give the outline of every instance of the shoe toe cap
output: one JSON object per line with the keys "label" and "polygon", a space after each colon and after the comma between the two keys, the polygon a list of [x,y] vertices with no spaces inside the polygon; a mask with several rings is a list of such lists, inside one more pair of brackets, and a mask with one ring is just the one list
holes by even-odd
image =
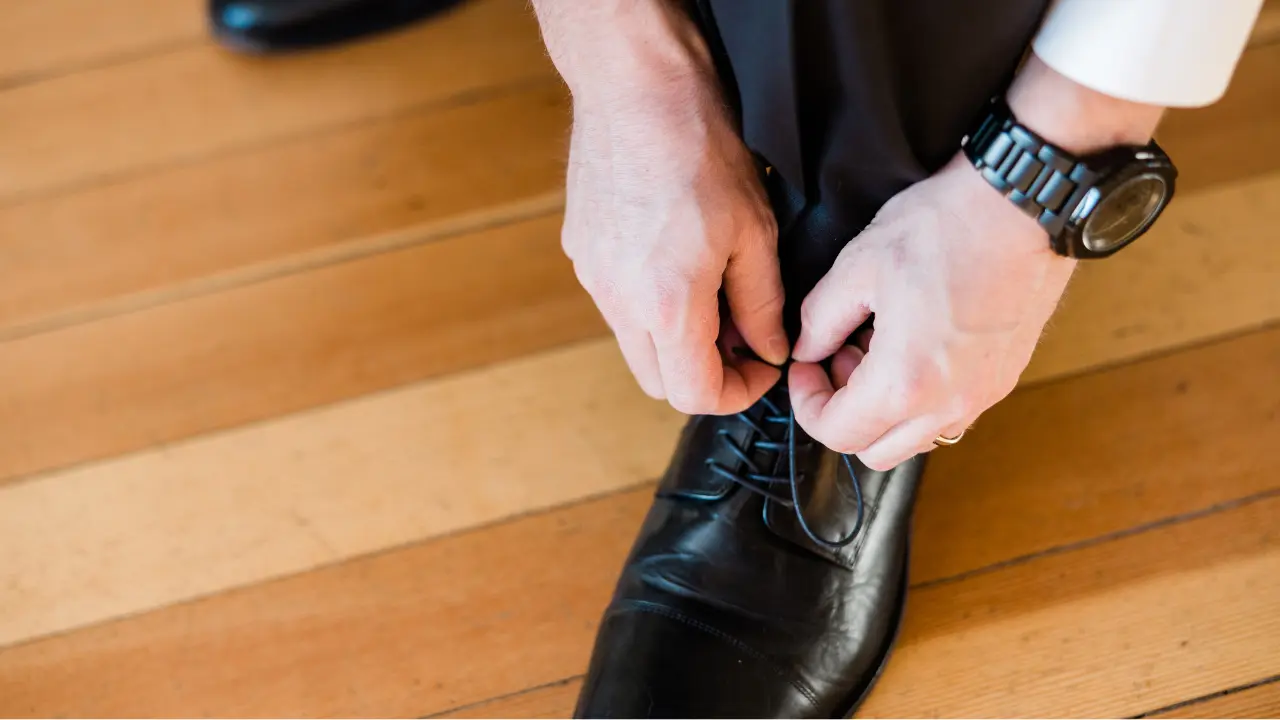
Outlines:
{"label": "shoe toe cap", "polygon": [[711,625],[665,605],[633,602],[611,610],[603,621],[576,713],[577,717],[812,717],[817,710],[812,691],[790,672],[741,641]]}

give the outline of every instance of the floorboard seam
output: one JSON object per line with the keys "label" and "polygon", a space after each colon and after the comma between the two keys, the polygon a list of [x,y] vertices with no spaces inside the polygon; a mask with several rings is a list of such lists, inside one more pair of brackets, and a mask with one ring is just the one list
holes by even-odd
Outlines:
{"label": "floorboard seam", "polygon": [[72,62],[47,69],[24,73],[20,72],[6,76],[0,76],[0,92],[4,92],[80,74],[114,67],[173,53],[208,42],[208,37],[203,34],[196,36],[189,36],[157,43],[126,51],[105,55],[95,59],[79,62]]}
{"label": "floorboard seam", "polygon": [[325,268],[428,245],[554,215],[563,209],[564,192],[556,190],[492,205],[486,208],[429,222],[405,226],[396,230],[357,237],[350,240],[220,272],[216,272],[147,291],[130,293],[0,329],[0,344],[19,340],[112,318],[127,316],[171,304],[236,290]]}
{"label": "floorboard seam", "polygon": [[420,716],[419,720],[425,720],[442,717],[465,710],[535,692],[565,685],[584,678],[583,673],[529,687],[524,689],[478,701],[464,704],[445,709],[429,715]]}
{"label": "floorboard seam", "polygon": [[355,128],[367,124],[392,121],[419,113],[437,113],[478,104],[521,92],[560,84],[556,78],[544,74],[539,76],[528,76],[498,84],[472,88],[450,95],[422,101],[384,112],[331,124],[314,126],[292,132],[288,131],[244,142],[231,144],[193,155],[176,157],[115,172],[108,172],[50,186],[0,195],[0,210],[33,202],[48,200],[96,187],[120,183],[142,176],[250,153],[278,145],[315,139]]}
{"label": "floorboard seam", "polygon": [[1280,673],[1263,679],[1240,685],[1157,708],[1131,717],[1135,719],[1147,718],[1179,709],[1264,686],[1280,683]]}
{"label": "floorboard seam", "polygon": [[1194,510],[1166,517],[1075,542],[1055,546],[958,573],[915,583],[910,586],[910,590],[918,590],[956,583],[971,578],[1026,564],[1041,558],[1059,555],[1100,545],[1195,520],[1274,498],[1280,497],[1280,486]]}

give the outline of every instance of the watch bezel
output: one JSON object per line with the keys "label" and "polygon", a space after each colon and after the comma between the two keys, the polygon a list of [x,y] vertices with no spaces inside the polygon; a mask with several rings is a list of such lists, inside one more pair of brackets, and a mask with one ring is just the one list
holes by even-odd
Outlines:
{"label": "watch bezel", "polygon": [[[1177,171],[1169,158],[1154,141],[1145,146],[1120,146],[1089,155],[1079,156],[1081,163],[1100,175],[1090,188],[1085,189],[1065,217],[1061,232],[1051,238],[1054,250],[1065,256],[1082,259],[1090,259],[1108,257],[1128,246],[1148,231],[1159,218],[1175,194]],[[1087,224],[1099,207],[1103,206],[1120,186],[1140,175],[1155,175],[1163,181],[1166,191],[1159,202],[1136,232],[1123,241],[1101,250],[1090,249],[1085,243],[1084,234]]]}

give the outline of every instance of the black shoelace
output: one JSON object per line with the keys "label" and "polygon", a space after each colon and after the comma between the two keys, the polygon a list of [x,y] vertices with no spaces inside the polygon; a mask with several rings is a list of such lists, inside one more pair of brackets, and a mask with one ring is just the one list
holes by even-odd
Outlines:
{"label": "black shoelace", "polygon": [[[742,463],[742,468],[736,471],[708,458],[706,462],[710,470],[748,490],[794,510],[801,529],[814,542],[829,549],[837,549],[851,544],[860,532],[864,521],[864,505],[862,489],[849,456],[841,453],[855,494],[857,518],[854,527],[848,534],[833,541],[821,537],[810,528],[799,499],[798,485],[805,478],[797,469],[797,451],[811,449],[813,442],[798,443],[794,410],[789,407],[785,413],[766,396],[760,400],[766,411],[759,421],[752,419],[745,411],[735,417],[753,430],[746,447],[739,446],[728,429],[720,429],[716,435]],[[776,453],[774,463],[775,470],[784,452],[787,456],[788,475],[784,476],[766,474],[752,456],[752,450]],[[789,486],[790,498],[772,489],[784,484]],[[778,425],[785,425],[785,431],[781,440],[775,439]],[[774,433],[768,432],[767,426],[774,426]]]}

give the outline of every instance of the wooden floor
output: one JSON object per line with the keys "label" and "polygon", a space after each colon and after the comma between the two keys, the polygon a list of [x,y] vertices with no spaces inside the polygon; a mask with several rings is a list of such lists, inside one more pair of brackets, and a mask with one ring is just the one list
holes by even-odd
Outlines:
{"label": "wooden floor", "polygon": [[[299,57],[254,60],[223,53],[206,40],[198,0],[44,0],[0,6],[0,716],[452,716],[563,715],[570,712],[599,614],[682,420],[638,391],[557,245],[568,106],[522,0],[474,0],[446,18],[377,41]],[[958,446],[933,458],[920,500],[907,621],[895,659],[863,711],[868,716],[1277,716],[1280,712],[1280,99],[1280,11],[1270,3],[1225,101],[1209,109],[1171,113],[1159,136],[1183,169],[1179,197],[1154,235],[1111,261],[1082,268],[1019,390]]]}

